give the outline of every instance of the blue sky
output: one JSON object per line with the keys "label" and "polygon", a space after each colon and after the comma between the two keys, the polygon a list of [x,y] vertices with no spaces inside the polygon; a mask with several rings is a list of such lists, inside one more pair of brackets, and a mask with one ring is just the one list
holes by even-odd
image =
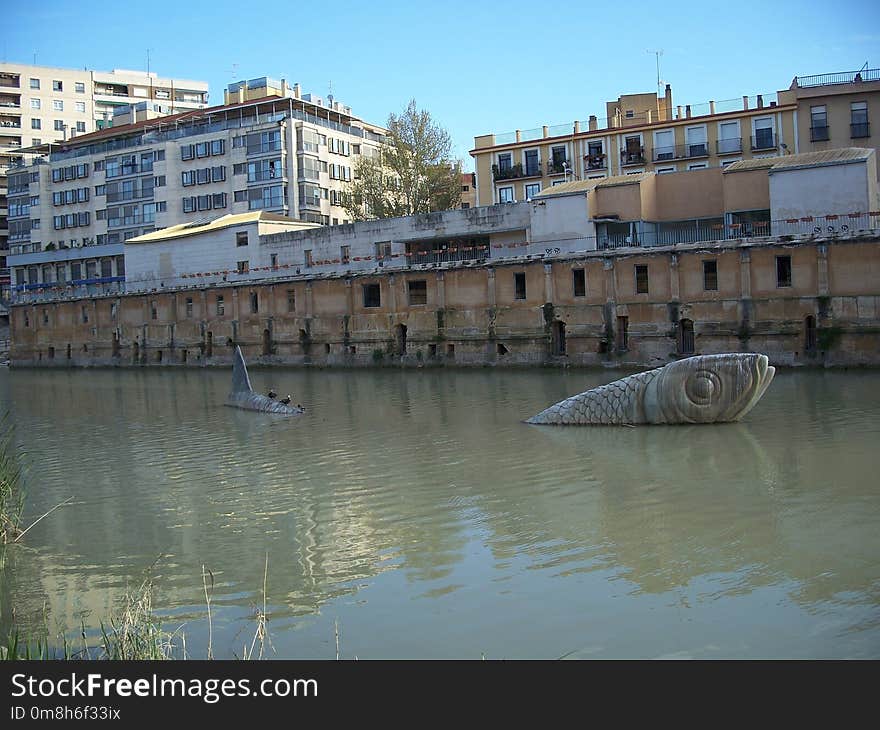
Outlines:
{"label": "blue sky", "polygon": [[161,0],[134,4],[78,3],[43,0],[35,10],[23,2],[9,4],[0,52],[4,60],[43,65],[69,67],[146,69],[148,48],[153,72],[210,82],[211,104],[222,103],[224,86],[234,80],[267,75],[300,83],[304,91],[326,96],[332,80],[333,95],[364,119],[380,124],[414,98],[448,129],[466,169],[472,169],[471,149],[474,135],[566,123],[604,113],[604,102],[622,94],[656,89],[655,50],[662,49],[661,77],[672,85],[674,104],[697,104],[786,89],[794,76],[880,66],[880,1],[848,0],[826,3],[767,0],[729,3],[729,11],[713,2],[540,3],[519,1],[418,3],[397,1],[308,3],[176,2]]}

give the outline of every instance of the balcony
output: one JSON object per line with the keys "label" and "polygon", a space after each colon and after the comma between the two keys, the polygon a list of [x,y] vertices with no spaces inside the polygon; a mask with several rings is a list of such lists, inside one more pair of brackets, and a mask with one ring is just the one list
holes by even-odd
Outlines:
{"label": "balcony", "polygon": [[850,125],[851,135],[851,139],[865,138],[870,137],[870,130],[868,121],[863,123],[854,123]]}
{"label": "balcony", "polygon": [[107,224],[108,228],[113,228],[145,224],[153,223],[155,220],[155,214],[136,214],[134,215],[107,219]]}
{"label": "balcony", "polygon": [[570,169],[567,160],[552,160],[547,162],[547,175],[565,174]]}
{"label": "balcony", "polygon": [[655,147],[653,151],[653,161],[658,161],[678,159],[685,159],[701,157],[707,157],[709,153],[707,144],[705,142],[691,144],[659,147]]}
{"label": "balcony", "polygon": [[589,154],[584,156],[584,171],[587,172],[597,170],[603,170],[607,168],[606,156],[602,153],[595,154]]}
{"label": "balcony", "polygon": [[733,154],[742,152],[742,138],[726,138],[716,140],[716,150],[718,155]]}
{"label": "balcony", "polygon": [[12,128],[21,129],[21,124],[20,120],[16,120],[4,118],[5,119],[0,119],[0,128]]}
{"label": "balcony", "polygon": [[808,76],[796,77],[795,84],[798,88],[803,88],[830,85],[875,81],[880,80],[880,69],[866,69],[866,70],[847,72],[823,74]]}
{"label": "balcony", "polygon": [[321,210],[321,203],[320,199],[311,198],[307,198],[301,195],[299,199],[300,208],[307,208],[319,211]]}
{"label": "balcony", "polygon": [[810,126],[810,136],[811,142],[824,141],[828,141],[830,138],[829,127],[826,125],[819,126]]}
{"label": "balcony", "polygon": [[540,166],[536,165],[530,165],[524,168],[522,164],[500,167],[497,164],[492,166],[493,177],[495,181],[524,178],[529,177],[541,177],[541,171]]}
{"label": "balcony", "polygon": [[17,110],[16,109],[20,110],[21,108],[20,102],[10,98],[2,98],[0,101],[0,108]]}
{"label": "balcony", "polygon": [[643,146],[638,149],[620,150],[620,162],[621,166],[644,164],[646,161]]}
{"label": "balcony", "polygon": [[20,78],[18,74],[1,73],[0,76],[0,88],[20,88]]}
{"label": "balcony", "polygon": [[106,179],[111,179],[130,175],[134,175],[153,171],[153,161],[148,163],[136,164],[123,164],[116,167],[109,167],[105,168],[105,175]]}
{"label": "balcony", "polygon": [[768,130],[765,134],[763,132],[751,137],[751,151],[770,150],[778,148],[778,136]]}

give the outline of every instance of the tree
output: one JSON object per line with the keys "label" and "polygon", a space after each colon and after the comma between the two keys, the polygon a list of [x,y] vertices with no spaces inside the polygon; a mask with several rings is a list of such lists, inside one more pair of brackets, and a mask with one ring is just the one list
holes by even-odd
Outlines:
{"label": "tree", "polygon": [[354,220],[404,216],[454,208],[459,205],[461,186],[461,164],[451,158],[452,143],[449,133],[435,122],[428,111],[418,109],[413,98],[401,115],[390,114],[387,125],[389,131],[385,143],[374,157],[361,156],[355,165],[354,178],[348,186],[344,200],[345,209]]}

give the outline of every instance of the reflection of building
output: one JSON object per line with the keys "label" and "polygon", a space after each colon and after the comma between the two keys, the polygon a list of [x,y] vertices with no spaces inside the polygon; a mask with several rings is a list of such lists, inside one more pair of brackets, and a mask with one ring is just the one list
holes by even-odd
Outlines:
{"label": "reflection of building", "polygon": [[699,105],[673,106],[671,87],[667,85],[663,97],[653,93],[624,95],[606,105],[606,117],[503,134],[477,136],[472,154],[475,160],[479,205],[528,200],[547,188],[568,182],[650,172],[661,174],[727,166],[741,160],[853,146],[878,148],[877,135],[871,135],[870,119],[880,113],[880,69],[868,69],[858,72],[796,78],[789,89],[777,93],[775,100],[761,95]]}
{"label": "reflection of building", "polygon": [[376,154],[385,130],[362,122],[340,103],[300,94],[299,88],[259,79],[254,87],[226,92],[243,100],[226,106],[162,116],[143,103],[118,109],[113,127],[55,144],[31,148],[48,155],[10,174],[10,184],[17,196],[9,212],[14,234],[10,241],[10,266],[17,270],[13,285],[21,290],[70,285],[112,288],[124,279],[123,242],[161,228],[260,209],[311,223],[328,225],[346,222],[343,193],[359,156]]}
{"label": "reflection of building", "polygon": [[[22,151],[37,145],[63,141],[112,125],[115,110],[133,103],[149,104],[169,114],[207,106],[208,86],[206,82],[160,77],[154,73],[122,70],[102,71],[68,69],[0,62],[0,259],[7,249],[6,177],[8,168],[19,169],[28,161]],[[9,206],[25,212],[9,228],[9,239],[14,242],[26,239],[34,222],[26,214],[36,195],[24,188],[19,181],[10,195]],[[0,286],[8,285],[3,268],[5,264],[0,260]]]}

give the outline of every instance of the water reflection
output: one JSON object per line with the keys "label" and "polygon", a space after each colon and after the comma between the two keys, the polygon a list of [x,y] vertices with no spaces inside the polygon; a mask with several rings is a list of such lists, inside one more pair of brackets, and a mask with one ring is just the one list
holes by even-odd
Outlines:
{"label": "water reflection", "polygon": [[260,596],[266,553],[273,640],[281,656],[330,656],[333,618],[343,618],[348,647],[361,656],[657,656],[875,656],[879,654],[880,490],[874,477],[880,395],[874,373],[782,373],[745,423],[710,427],[554,428],[527,426],[521,420],[562,398],[616,377],[604,372],[252,371],[254,386],[288,392],[308,409],[303,419],[281,419],[222,407],[229,372],[14,371],[0,375],[0,397],[19,423],[17,436],[29,453],[30,512],[37,514],[73,494],[76,500],[39,525],[9,560],[0,589],[0,610],[37,620],[46,602],[53,621],[69,627],[95,623],[157,557],[157,602],[176,622],[189,622],[188,643],[196,652],[203,637],[202,563],[213,569],[217,582],[215,648],[235,644]]}

